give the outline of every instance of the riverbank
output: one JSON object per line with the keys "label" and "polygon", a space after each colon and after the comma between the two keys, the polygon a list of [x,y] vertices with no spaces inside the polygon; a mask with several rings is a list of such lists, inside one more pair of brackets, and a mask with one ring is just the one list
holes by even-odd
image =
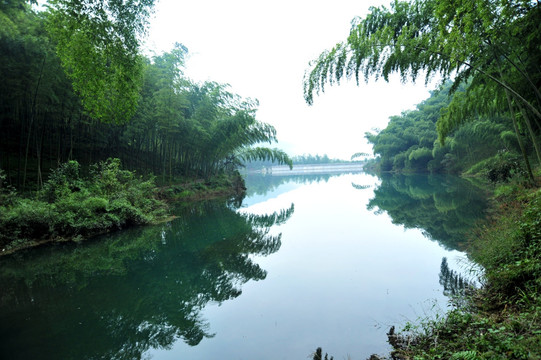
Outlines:
{"label": "riverbank", "polygon": [[455,308],[442,317],[434,319],[421,319],[414,323],[409,323],[397,333],[389,332],[389,341],[394,349],[390,356],[395,359],[541,359],[541,189],[518,183],[502,184],[495,188],[491,216],[473,234],[469,242],[468,252],[474,261],[483,267],[484,273],[480,278],[484,284],[481,288],[473,291],[462,291],[459,300],[453,301]]}
{"label": "riverbank", "polygon": [[209,180],[199,179],[189,179],[176,184],[159,187],[158,191],[159,197],[168,203],[175,202],[183,202],[198,201],[239,196],[242,196],[246,190],[243,178],[238,172],[229,175],[223,174],[215,177]]}
{"label": "riverbank", "polygon": [[119,159],[110,159],[92,167],[89,178],[83,178],[80,174],[80,165],[74,160],[60,166],[43,186],[41,190],[26,197],[21,197],[10,186],[0,186],[0,255],[6,255],[25,248],[33,247],[53,242],[80,241],[96,236],[134,226],[158,223],[170,219],[169,204],[176,202],[196,201],[222,197],[231,197],[244,191],[244,184],[240,174],[222,175],[206,181],[198,179],[186,179],[180,184],[157,187],[153,177],[146,179],[139,177],[133,172],[121,169]]}

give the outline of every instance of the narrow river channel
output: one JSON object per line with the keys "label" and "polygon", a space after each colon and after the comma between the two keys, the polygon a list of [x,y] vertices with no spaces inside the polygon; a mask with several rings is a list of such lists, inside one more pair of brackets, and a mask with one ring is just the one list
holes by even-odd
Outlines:
{"label": "narrow river channel", "polygon": [[465,273],[469,270],[463,249],[466,236],[477,219],[483,215],[486,203],[482,193],[466,181],[452,177],[422,175],[377,177],[364,173],[287,176],[251,176],[247,178],[248,196],[241,201],[203,203],[176,209],[177,220],[156,226],[132,229],[82,243],[49,246],[0,258],[0,359],[289,359],[306,359],[318,346],[337,359],[365,359],[372,353],[384,353],[389,350],[385,334],[390,327],[446,311],[448,300],[440,271],[444,257],[451,268]]}

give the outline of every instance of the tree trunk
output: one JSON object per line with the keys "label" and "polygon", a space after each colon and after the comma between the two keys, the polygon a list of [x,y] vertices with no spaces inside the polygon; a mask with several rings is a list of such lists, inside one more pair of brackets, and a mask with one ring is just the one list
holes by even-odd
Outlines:
{"label": "tree trunk", "polygon": [[541,164],[541,154],[538,143],[529,118],[526,109],[522,106],[520,106],[521,112],[529,132],[534,147],[536,152],[537,159],[539,164]]}
{"label": "tree trunk", "polygon": [[23,183],[22,187],[24,192],[26,182],[27,168],[29,148],[30,139],[32,127],[33,122],[36,115],[37,99],[38,92],[42,77],[43,73],[43,69],[46,61],[46,56],[44,56],[42,63],[35,90],[31,108],[30,121],[29,129],[27,139],[25,154],[25,160],[23,178]]}
{"label": "tree trunk", "polygon": [[533,175],[528,157],[523,143],[521,138],[516,119],[515,118],[514,112],[510,96],[508,91],[505,91],[506,96],[513,124],[521,152],[523,156],[525,164],[527,168],[528,175],[532,183],[535,184],[535,179]]}
{"label": "tree trunk", "polygon": [[38,190],[42,188],[43,184],[42,172],[41,167],[42,169],[42,160],[43,146],[45,131],[45,126],[42,126],[42,130],[41,135],[39,142],[36,147],[37,157],[37,186]]}

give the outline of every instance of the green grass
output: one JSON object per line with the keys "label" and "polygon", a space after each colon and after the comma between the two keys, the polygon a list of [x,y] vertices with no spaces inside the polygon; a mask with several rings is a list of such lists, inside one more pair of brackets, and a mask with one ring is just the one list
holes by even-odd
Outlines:
{"label": "green grass", "polygon": [[234,172],[230,174],[224,174],[218,175],[206,180],[200,179],[186,179],[180,184],[172,185],[161,188],[160,196],[168,201],[194,201],[211,198],[236,196],[242,194],[245,190],[244,185],[244,181],[238,172]]}

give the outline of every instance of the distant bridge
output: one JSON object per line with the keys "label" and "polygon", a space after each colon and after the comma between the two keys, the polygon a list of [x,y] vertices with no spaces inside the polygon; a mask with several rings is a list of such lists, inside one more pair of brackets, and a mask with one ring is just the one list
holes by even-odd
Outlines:
{"label": "distant bridge", "polygon": [[289,166],[274,166],[256,172],[261,173],[279,176],[297,175],[310,174],[326,174],[331,173],[354,172],[363,172],[364,161],[357,163],[340,163],[295,165],[291,171]]}

